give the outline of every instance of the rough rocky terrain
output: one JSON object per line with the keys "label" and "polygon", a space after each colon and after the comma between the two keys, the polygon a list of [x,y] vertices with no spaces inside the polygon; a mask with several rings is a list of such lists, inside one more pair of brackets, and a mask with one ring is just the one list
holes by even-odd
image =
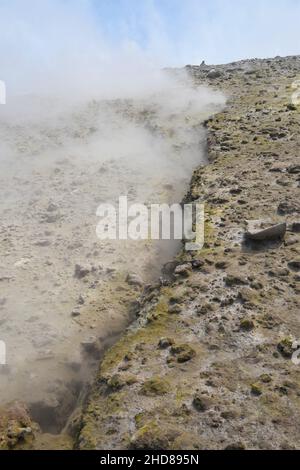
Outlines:
{"label": "rough rocky terrain", "polygon": [[[209,165],[195,170],[186,201],[204,201],[206,206],[206,240],[204,249],[198,253],[182,253],[165,269],[172,278],[166,286],[148,286],[141,297],[138,319],[121,339],[106,353],[85,408],[76,444],[79,449],[291,449],[300,448],[300,367],[290,359],[296,347],[293,341],[300,338],[300,281],[299,186],[300,162],[300,107],[292,103],[293,84],[300,76],[300,56],[266,60],[250,60],[217,67],[187,67],[196,84],[206,83],[226,93],[229,98],[226,109],[207,122]],[[248,229],[247,221],[259,221],[262,228],[287,222],[287,229],[281,238],[252,241],[244,237]]]}
{"label": "rough rocky terrain", "polygon": [[[299,153],[300,107],[292,104],[293,84],[300,76],[300,56],[265,60],[249,60],[221,66],[186,66],[196,85],[205,84],[228,95],[227,109],[206,121],[208,165],[195,170],[185,202],[204,202],[206,207],[205,246],[199,253],[182,252],[165,266],[160,282],[146,285],[135,304],[136,320],[106,353],[85,403],[71,417],[64,433],[58,436],[44,435],[32,424],[24,408],[10,415],[17,430],[12,436],[8,429],[8,411],[1,413],[0,428],[2,448],[24,445],[36,448],[128,449],[292,449],[300,448],[300,366],[290,360],[297,346],[294,341],[300,339],[299,307],[300,303],[300,223],[299,184],[300,164]],[[278,238],[268,232],[260,241],[253,240],[253,220],[262,229],[280,225]]]}

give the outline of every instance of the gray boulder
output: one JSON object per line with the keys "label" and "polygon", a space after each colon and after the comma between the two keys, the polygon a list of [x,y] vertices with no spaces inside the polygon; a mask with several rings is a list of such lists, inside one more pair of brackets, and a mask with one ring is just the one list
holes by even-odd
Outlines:
{"label": "gray boulder", "polygon": [[222,75],[223,74],[219,71],[215,69],[212,69],[208,72],[207,77],[207,78],[212,79],[216,79],[221,77]]}
{"label": "gray boulder", "polygon": [[270,240],[283,239],[286,233],[287,227],[287,223],[282,223],[265,227],[262,222],[257,221],[248,222],[248,229],[245,235],[246,239],[256,241],[266,241]]}

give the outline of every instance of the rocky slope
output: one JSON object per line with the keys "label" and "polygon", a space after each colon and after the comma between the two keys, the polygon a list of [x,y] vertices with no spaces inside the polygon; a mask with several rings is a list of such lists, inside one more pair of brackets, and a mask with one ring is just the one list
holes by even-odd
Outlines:
{"label": "rocky slope", "polygon": [[[182,253],[166,265],[159,283],[144,286],[142,295],[131,305],[137,313],[137,319],[116,344],[107,351],[82,412],[80,408],[74,412],[65,431],[59,435],[43,434],[30,417],[26,406],[17,403],[0,410],[0,448],[68,449],[74,447],[80,449],[258,449],[299,448],[300,368],[291,357],[298,347],[294,340],[300,340],[299,306],[300,302],[299,270],[300,266],[299,141],[300,107],[292,103],[296,80],[300,78],[300,56],[267,60],[249,60],[213,68],[208,66],[186,66],[196,85],[205,84],[224,92],[228,98],[226,109],[207,121],[207,154],[210,164],[195,170],[185,202],[204,202],[206,210],[205,247],[198,253]],[[253,220],[262,229],[275,226],[275,232],[263,232],[261,241],[250,240],[244,236],[250,229],[250,238],[256,238],[252,231]]]}
{"label": "rocky slope", "polygon": [[[197,85],[205,83],[225,92],[229,98],[226,109],[207,122],[209,165],[195,170],[186,201],[204,201],[206,208],[206,240],[204,249],[197,253],[182,252],[165,270],[166,281],[158,285],[146,286],[138,304],[138,320],[105,355],[83,414],[76,446],[81,449],[213,449],[236,448],[259,449],[300,448],[300,367],[291,360],[295,340],[300,339],[300,322],[299,318],[300,292],[299,178],[300,168],[299,152],[300,108],[292,103],[293,83],[300,78],[300,56],[268,60],[251,60],[215,67],[214,72],[208,66],[186,67]],[[244,235],[248,228],[247,221],[258,221],[264,227],[287,222],[287,230],[279,239],[270,240],[268,233],[263,241],[246,241]]]}
{"label": "rocky slope", "polygon": [[164,75],[156,89],[127,99],[79,101],[71,103],[45,96],[23,97],[17,102],[10,101],[0,112],[0,191],[3,196],[0,201],[0,345],[5,342],[8,362],[0,367],[0,408],[12,400],[25,402],[32,416],[45,432],[56,433],[63,429],[67,419],[85,393],[88,384],[94,377],[104,350],[116,340],[134,318],[129,307],[137,295],[137,287],[158,278],[163,264],[180,250],[180,241],[164,241],[104,240],[95,232],[102,219],[97,207],[109,203],[117,207],[119,196],[127,196],[129,203],[171,203],[180,201],[187,190],[193,168],[204,160],[205,135],[202,124],[212,113],[223,109],[224,99],[223,94],[190,87],[185,75],[178,81]]}

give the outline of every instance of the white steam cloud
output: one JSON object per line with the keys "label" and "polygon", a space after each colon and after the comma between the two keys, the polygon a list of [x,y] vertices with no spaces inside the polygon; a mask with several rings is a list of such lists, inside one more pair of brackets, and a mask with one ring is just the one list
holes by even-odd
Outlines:
{"label": "white steam cloud", "polygon": [[127,39],[114,46],[101,29],[101,21],[96,17],[92,2],[84,0],[1,0],[0,5],[0,54],[1,60],[0,71],[1,79],[6,82],[9,96],[22,93],[57,95],[84,95],[106,97],[123,96],[156,87],[157,82],[161,83],[161,74],[156,71],[158,62],[143,52],[136,42]]}
{"label": "white steam cloud", "polygon": [[[128,196],[128,201],[148,204],[181,202],[193,169],[205,160],[204,148],[205,136],[201,123],[224,105],[224,97],[219,93],[203,88],[195,88],[183,74],[178,80],[160,71],[158,58],[142,52],[135,42],[123,41],[117,46],[110,43],[96,21],[89,1],[28,0],[0,1],[0,76],[7,84],[7,104],[0,107],[0,213],[0,269],[1,289],[0,308],[1,340],[6,342],[9,365],[8,373],[0,376],[0,403],[18,398],[32,403],[60,403],[55,412],[66,406],[60,396],[70,397],[71,384],[80,377],[84,380],[89,379],[87,365],[97,367],[97,361],[91,357],[87,362],[82,345],[98,353],[106,340],[128,324],[128,311],[123,291],[128,271],[134,272],[147,282],[159,276],[161,267],[178,249],[178,245],[156,243],[99,241],[96,236],[96,210],[101,203],[114,202],[122,195]],[[84,279],[76,276],[76,265],[84,274]]]}

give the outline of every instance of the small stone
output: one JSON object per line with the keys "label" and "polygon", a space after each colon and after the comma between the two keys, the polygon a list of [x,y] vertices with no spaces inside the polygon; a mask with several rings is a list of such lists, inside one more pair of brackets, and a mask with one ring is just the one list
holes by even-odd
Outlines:
{"label": "small stone", "polygon": [[20,441],[24,439],[26,435],[30,435],[34,432],[33,431],[31,427],[25,427],[27,428],[21,427],[15,428],[12,426],[8,428],[7,433],[7,437],[10,439],[15,439],[18,441]]}
{"label": "small stone", "polygon": [[181,313],[182,309],[180,306],[181,305],[173,305],[169,307],[168,312],[171,314],[177,314]]}
{"label": "small stone", "polygon": [[284,338],[278,343],[277,348],[278,350],[284,358],[290,359],[292,356],[294,351],[293,348],[293,340],[292,342],[291,338]]}
{"label": "small stone", "polygon": [[198,269],[203,267],[205,263],[204,262],[203,260],[193,260],[192,262],[192,266],[194,269]]}
{"label": "small stone", "polygon": [[116,391],[121,389],[127,385],[132,385],[137,382],[137,380],[135,376],[131,374],[126,374],[122,373],[124,374],[116,374],[111,377],[107,382],[107,384],[112,390]]}
{"label": "small stone", "polygon": [[173,274],[175,270],[179,263],[178,261],[170,261],[166,263],[165,263],[162,269],[162,273],[169,276]]}
{"label": "small stone", "polygon": [[243,285],[249,284],[248,283],[247,279],[243,276],[236,274],[228,274],[226,278],[225,279],[225,284],[229,287],[231,287]]}
{"label": "small stone", "polygon": [[298,258],[293,260],[288,263],[289,268],[293,270],[294,271],[298,271],[296,272],[300,271],[300,258]]}
{"label": "small stone", "polygon": [[262,290],[263,288],[264,287],[262,283],[258,281],[253,281],[250,285],[251,288],[257,290]]}
{"label": "small stone", "polygon": [[262,395],[262,390],[260,386],[260,385],[255,383],[251,385],[251,392],[253,395],[258,396]]}
{"label": "small stone", "polygon": [[171,428],[163,426],[161,423],[157,423],[151,419],[135,433],[132,437],[130,441],[130,450],[143,450],[147,449],[149,450],[166,449],[170,448],[170,443],[173,443],[179,433],[177,428]]}
{"label": "small stone", "polygon": [[291,246],[297,244],[299,241],[299,237],[297,236],[288,236],[285,240],[285,246]]}
{"label": "small stone", "polygon": [[217,269],[222,269],[222,270],[227,268],[228,266],[228,262],[224,260],[222,261],[215,262],[217,263],[215,265]]}
{"label": "small stone", "polygon": [[175,275],[188,277],[190,274],[192,269],[191,264],[186,263],[188,264],[183,264],[176,267],[174,272],[175,274]]}
{"label": "small stone", "polygon": [[144,284],[143,280],[137,275],[133,273],[129,273],[127,276],[126,281],[130,286],[135,286],[142,287]]}
{"label": "small stone", "polygon": [[169,302],[171,304],[180,304],[183,300],[183,296],[179,294],[175,294],[170,297]]}
{"label": "small stone", "polygon": [[287,228],[287,224],[285,223],[274,225],[267,228],[260,229],[261,224],[257,223],[257,225],[248,223],[249,227],[248,231],[245,234],[246,239],[256,241],[266,241],[271,240],[280,239],[284,238]]}
{"label": "small stone", "polygon": [[73,316],[71,317],[76,317],[80,316],[80,310],[78,309],[74,309],[71,314]]}
{"label": "small stone", "polygon": [[242,303],[247,305],[249,307],[257,305],[259,302],[259,298],[257,292],[256,292],[252,289],[245,287],[243,288],[241,288],[238,295],[239,301],[240,299]]}
{"label": "small stone", "polygon": [[51,202],[50,202],[47,208],[47,212],[54,212],[58,210],[60,208],[57,205]]}
{"label": "small stone", "polygon": [[297,110],[297,106],[294,104],[293,103],[289,103],[287,106],[287,109],[290,111],[295,111]]}
{"label": "small stone", "polygon": [[219,71],[215,69],[212,69],[208,72],[207,77],[207,78],[212,79],[216,79],[222,77],[222,72]]}
{"label": "small stone", "polygon": [[39,361],[46,361],[55,357],[53,350],[49,349],[45,349],[45,350],[38,352],[37,359]]}
{"label": "small stone", "polygon": [[23,267],[30,263],[30,259],[28,258],[22,258],[19,260],[15,263],[14,262],[14,267],[21,268],[19,267]]}
{"label": "small stone", "polygon": [[176,357],[178,363],[184,363],[189,361],[195,357],[196,353],[195,351],[190,345],[186,344],[182,344],[180,345],[173,345],[171,349],[171,353]]}
{"label": "small stone", "polygon": [[114,274],[116,271],[116,269],[114,268],[107,268],[106,271],[107,274]]}
{"label": "small stone", "polygon": [[158,345],[160,349],[165,349],[169,348],[173,343],[174,345],[174,341],[172,339],[168,338],[161,338],[159,341]]}
{"label": "small stone", "polygon": [[266,383],[270,383],[272,380],[271,376],[268,374],[262,374],[260,377],[261,382]]}
{"label": "small stone", "polygon": [[278,214],[281,215],[285,215],[289,214],[298,213],[300,209],[300,205],[298,202],[294,202],[290,200],[289,201],[285,201],[280,203],[278,206]]}
{"label": "small stone", "polygon": [[241,320],[240,324],[240,328],[245,331],[250,331],[254,329],[255,327],[254,321],[252,319],[248,318],[245,318]]}
{"label": "small stone", "polygon": [[234,451],[242,451],[246,450],[246,447],[244,443],[240,442],[236,442],[236,443],[229,444],[226,448],[225,446],[225,450]]}
{"label": "small stone", "polygon": [[208,397],[198,394],[196,394],[193,400],[193,405],[196,410],[200,412],[204,412],[208,410],[209,409],[211,405],[211,401]]}
{"label": "small stone", "polygon": [[299,174],[300,172],[300,165],[298,164],[294,164],[296,165],[292,165],[287,169],[288,173],[293,174]]}
{"label": "small stone", "polygon": [[86,267],[82,266],[78,264],[76,264],[75,269],[74,277],[78,279],[82,279],[88,275],[90,273],[90,269]]}
{"label": "small stone", "polygon": [[48,214],[44,214],[42,218],[42,222],[50,224],[57,222],[61,217],[59,213],[46,213]]}
{"label": "small stone", "polygon": [[78,304],[80,305],[84,305],[85,304],[85,300],[83,296],[81,294],[78,299]]}
{"label": "small stone", "polygon": [[242,189],[238,187],[234,187],[232,188],[231,188],[229,192],[231,193],[229,194],[237,195],[242,193]]}
{"label": "small stone", "polygon": [[282,278],[283,277],[287,277],[289,274],[289,270],[286,268],[278,268],[274,270],[269,270],[268,272],[269,276],[274,277]]}
{"label": "small stone", "polygon": [[291,231],[295,233],[300,233],[300,222],[293,222],[291,227]]}
{"label": "small stone", "polygon": [[43,247],[47,247],[51,246],[51,241],[46,239],[40,239],[42,240],[38,240],[33,244],[36,246]]}
{"label": "small stone", "polygon": [[228,409],[230,410],[226,410],[222,412],[221,413],[221,417],[226,420],[230,420],[234,419],[238,417],[238,415],[237,411]]}

